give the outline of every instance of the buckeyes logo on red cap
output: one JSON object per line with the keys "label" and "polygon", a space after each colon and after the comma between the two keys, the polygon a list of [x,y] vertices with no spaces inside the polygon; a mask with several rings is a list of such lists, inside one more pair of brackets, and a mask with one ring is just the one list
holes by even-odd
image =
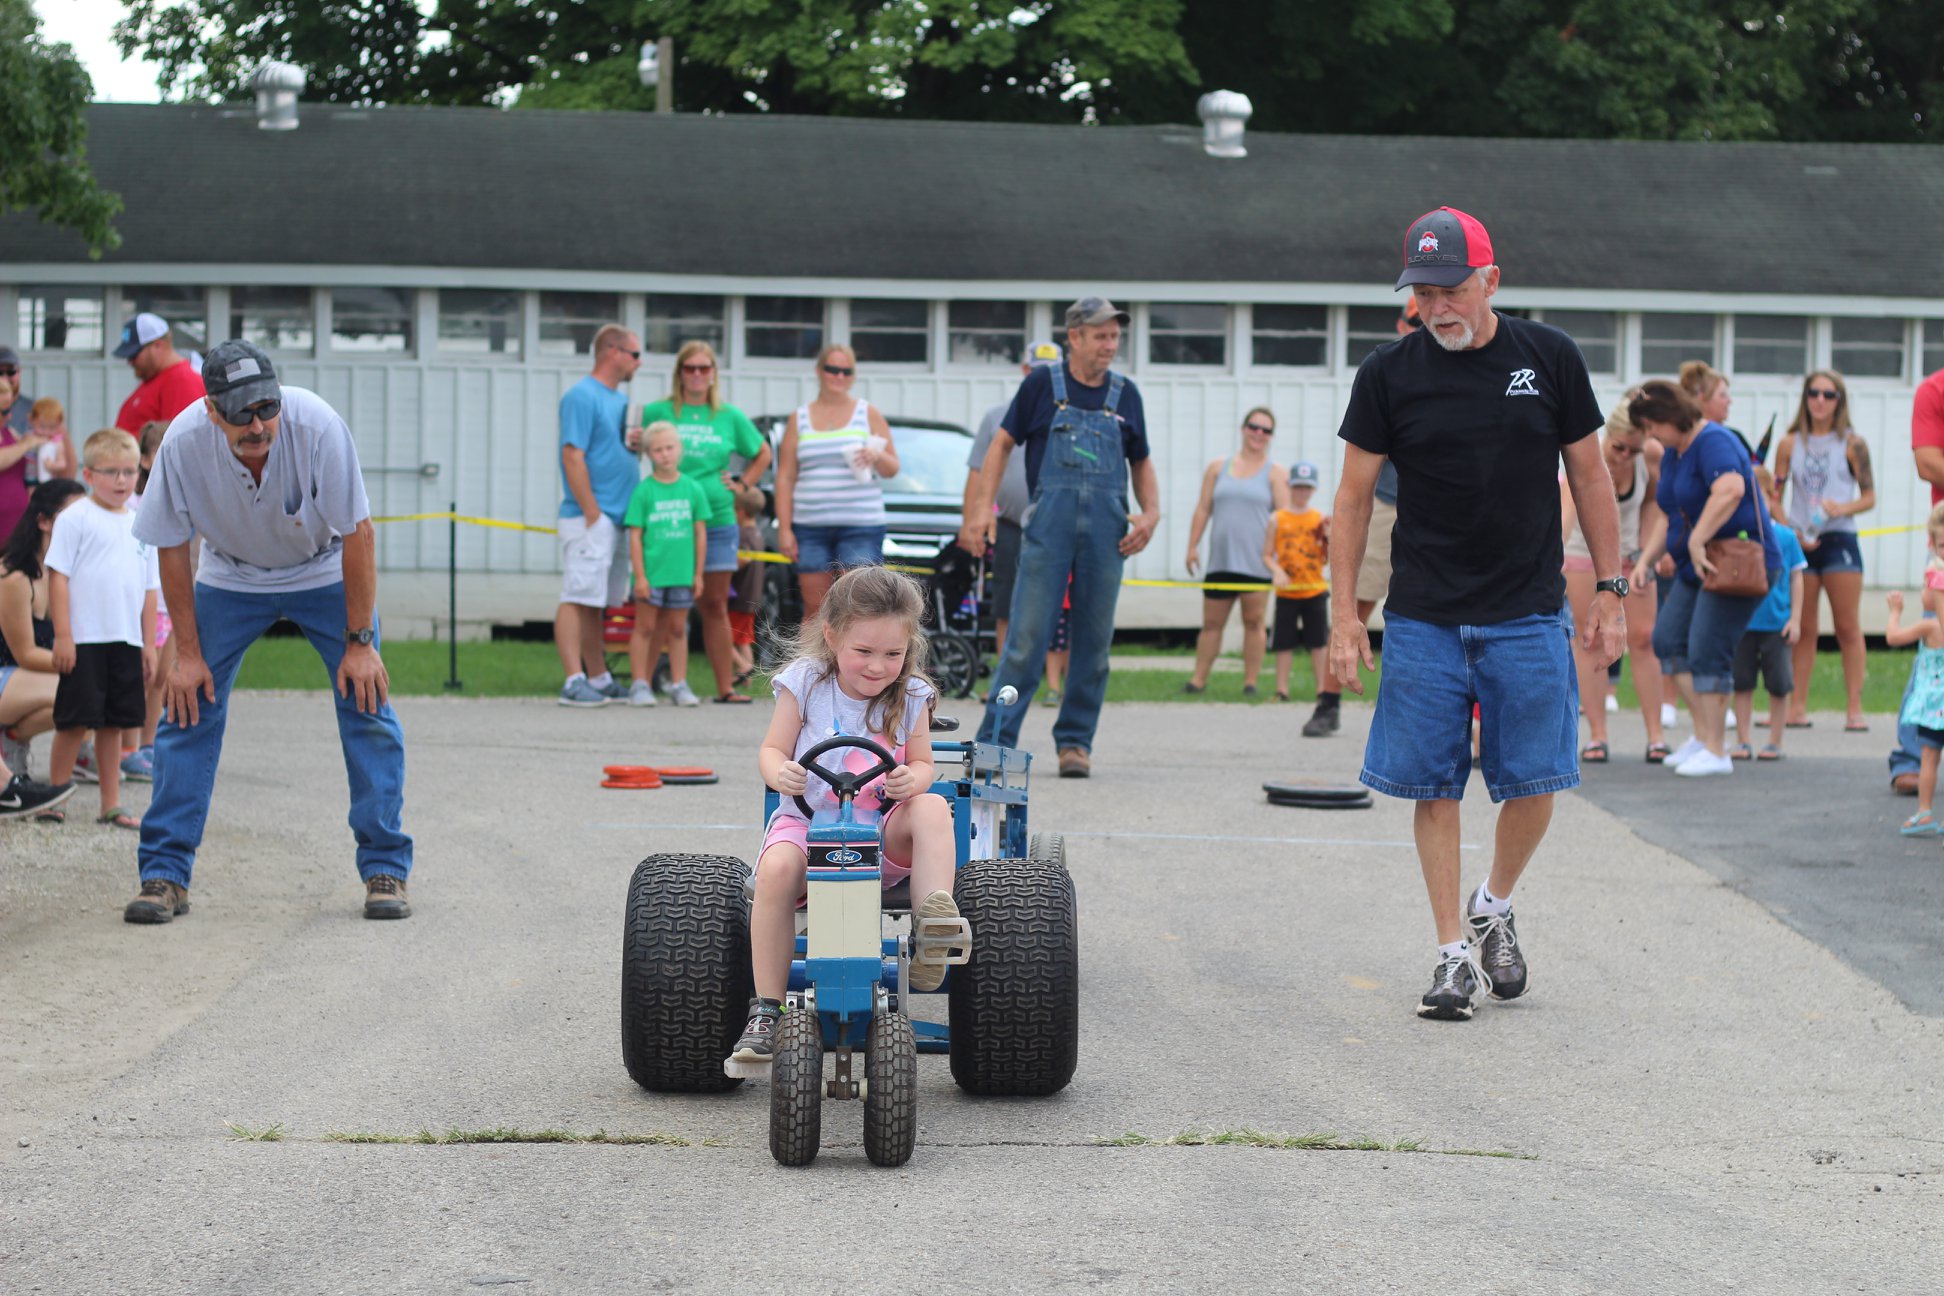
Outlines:
{"label": "buckeyes logo on red cap", "polygon": [[1435,252],[1439,250],[1439,241],[1433,232],[1426,230],[1421,236],[1417,247],[1420,253],[1429,252]]}

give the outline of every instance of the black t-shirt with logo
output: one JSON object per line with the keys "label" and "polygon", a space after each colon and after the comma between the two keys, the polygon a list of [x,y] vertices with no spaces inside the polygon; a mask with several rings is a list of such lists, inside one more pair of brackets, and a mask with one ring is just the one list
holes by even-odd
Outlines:
{"label": "black t-shirt with logo", "polygon": [[1566,334],[1549,326],[1500,314],[1492,341],[1480,348],[1447,353],[1424,328],[1375,349],[1359,368],[1338,436],[1364,450],[1388,457],[1398,470],[1398,516],[1392,543],[1393,570],[1387,607],[1400,615],[1432,623],[1486,625],[1558,610],[1565,597],[1558,478],[1561,448],[1599,430],[1605,421],[1579,349]]}

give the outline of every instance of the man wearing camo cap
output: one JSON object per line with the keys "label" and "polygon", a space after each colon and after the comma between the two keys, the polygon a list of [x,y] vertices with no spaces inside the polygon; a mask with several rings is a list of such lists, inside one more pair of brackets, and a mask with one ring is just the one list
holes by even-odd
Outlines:
{"label": "man wearing camo cap", "polygon": [[[379,652],[374,532],[355,445],[343,419],[315,393],[279,384],[270,358],[253,343],[232,339],[206,353],[203,378],[208,396],[174,418],[157,453],[135,529],[138,540],[156,546],[179,656],[163,687],[164,716],[156,740],[154,793],[140,832],[141,893],[124,909],[128,923],[165,923],[187,911],[191,871],[207,818],[232,688],[245,651],[282,617],[295,623],[321,657],[336,685],[334,701],[349,780],[357,866],[366,888],[365,918],[405,918],[410,912],[406,891],[414,845],[401,827],[405,759],[402,732],[388,701],[388,676]],[[193,576],[188,546],[192,535],[202,538],[202,563]]]}

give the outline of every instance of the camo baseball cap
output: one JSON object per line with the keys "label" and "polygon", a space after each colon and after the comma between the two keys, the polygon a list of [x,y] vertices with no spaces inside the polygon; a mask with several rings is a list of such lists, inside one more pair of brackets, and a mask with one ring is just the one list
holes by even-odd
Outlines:
{"label": "camo baseball cap", "polygon": [[1065,328],[1070,329],[1104,324],[1110,320],[1118,321],[1124,328],[1130,321],[1130,315],[1102,296],[1087,296],[1081,298],[1068,307],[1065,316]]}
{"label": "camo baseball cap", "polygon": [[1418,218],[1409,226],[1404,245],[1406,267],[1394,286],[1398,290],[1418,284],[1449,288],[1458,286],[1479,269],[1494,264],[1493,246],[1483,225],[1472,216],[1449,207],[1441,207]]}
{"label": "camo baseball cap", "polygon": [[270,358],[259,346],[245,340],[232,339],[213,346],[204,357],[203,378],[206,392],[226,421],[236,424],[247,422],[249,408],[265,401],[280,399],[281,388]]}

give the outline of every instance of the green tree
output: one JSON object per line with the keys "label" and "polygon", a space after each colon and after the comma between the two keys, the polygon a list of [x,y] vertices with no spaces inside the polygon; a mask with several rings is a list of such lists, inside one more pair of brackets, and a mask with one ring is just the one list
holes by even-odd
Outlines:
{"label": "green tree", "polygon": [[121,243],[112,221],[123,208],[118,196],[99,188],[85,162],[86,123],[84,113],[92,92],[91,81],[67,45],[44,42],[31,0],[0,0],[0,85],[7,87],[0,97],[0,214],[33,210],[42,221],[76,230],[87,242],[93,258]]}

